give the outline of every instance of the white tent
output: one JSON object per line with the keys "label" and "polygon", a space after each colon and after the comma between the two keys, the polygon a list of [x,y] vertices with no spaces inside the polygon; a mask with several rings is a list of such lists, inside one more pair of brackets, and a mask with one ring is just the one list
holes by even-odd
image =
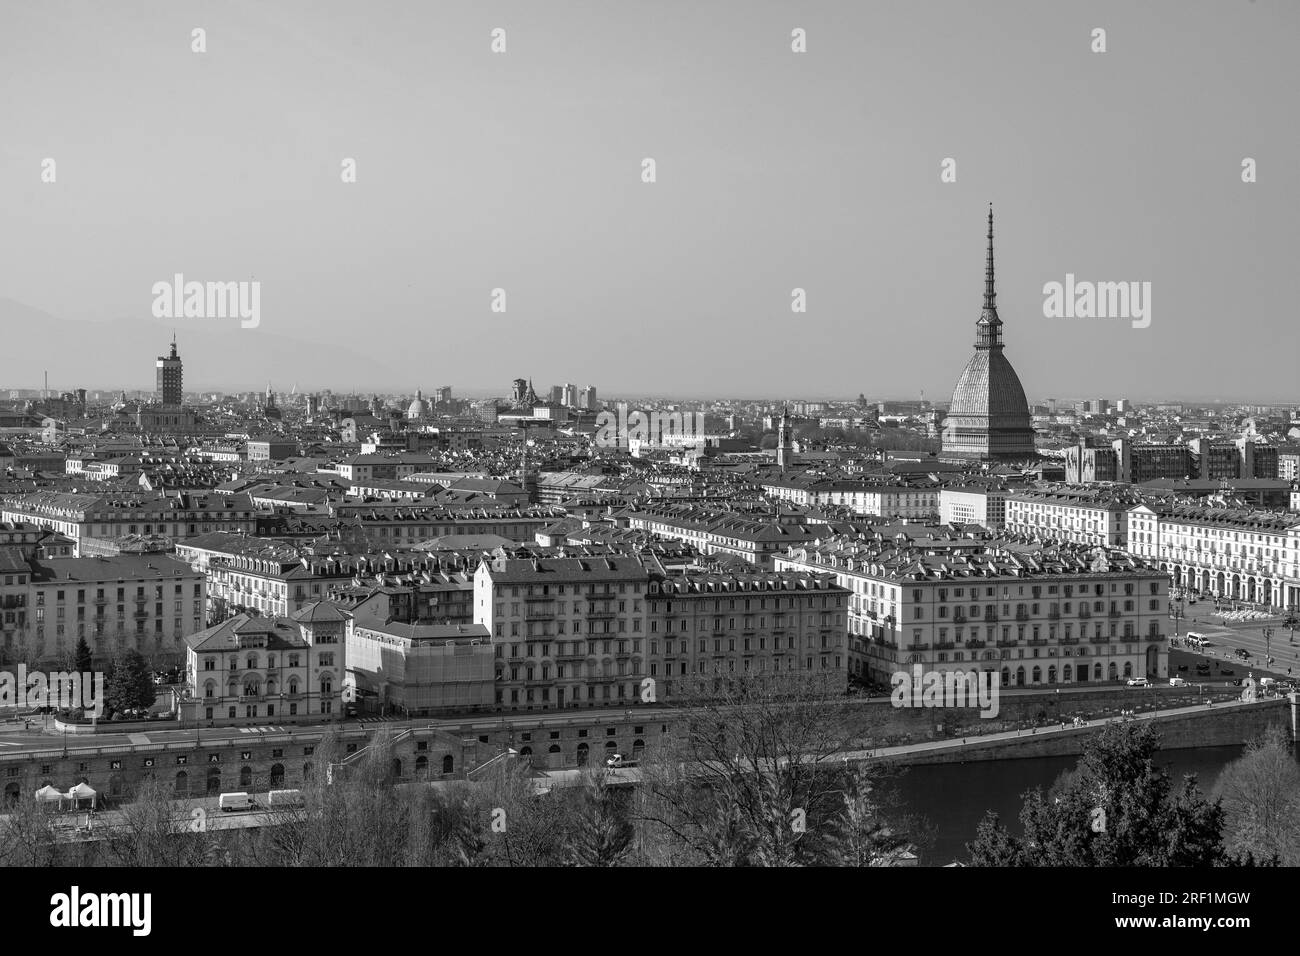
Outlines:
{"label": "white tent", "polygon": [[47,803],[59,801],[63,799],[64,795],[51,785],[48,784],[35,792],[35,797],[38,802]]}
{"label": "white tent", "polygon": [[94,809],[96,802],[97,792],[87,784],[83,781],[72,788],[64,797],[71,801],[74,809],[79,808],[84,801],[89,801],[90,807]]}

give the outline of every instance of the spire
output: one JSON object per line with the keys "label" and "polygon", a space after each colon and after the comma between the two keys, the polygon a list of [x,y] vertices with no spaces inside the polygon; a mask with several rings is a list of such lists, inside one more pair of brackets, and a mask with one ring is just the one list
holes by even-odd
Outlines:
{"label": "spire", "polygon": [[992,205],[990,202],[988,217],[986,276],[984,300],[984,309],[996,311],[995,296],[994,271],[993,232],[993,212]]}
{"label": "spire", "polygon": [[975,344],[977,349],[1002,348],[1001,329],[1002,324],[997,311],[994,277],[993,230],[993,210],[990,202],[988,217],[986,273],[983,309],[977,324],[977,339]]}

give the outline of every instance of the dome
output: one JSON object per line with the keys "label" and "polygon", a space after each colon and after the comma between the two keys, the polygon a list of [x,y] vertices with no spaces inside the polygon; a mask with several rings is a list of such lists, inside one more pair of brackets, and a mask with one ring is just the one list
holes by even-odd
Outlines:
{"label": "dome", "polygon": [[995,416],[1022,417],[1027,427],[1029,417],[1026,396],[1017,374],[1001,350],[976,350],[967,364],[955,386],[948,414],[952,416]]}
{"label": "dome", "polygon": [[407,418],[413,420],[423,420],[427,415],[427,404],[424,400],[422,394],[422,390],[417,390],[416,398],[412,401],[408,408],[407,414]]}

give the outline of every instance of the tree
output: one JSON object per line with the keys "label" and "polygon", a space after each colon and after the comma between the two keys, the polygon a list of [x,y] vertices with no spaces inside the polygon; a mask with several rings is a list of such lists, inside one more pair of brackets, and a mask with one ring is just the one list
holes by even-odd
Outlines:
{"label": "tree", "polygon": [[1214,792],[1221,799],[1226,815],[1225,844],[1230,852],[1242,854],[1249,853],[1260,859],[1276,858],[1282,866],[1300,866],[1300,769],[1291,753],[1291,744],[1284,729],[1275,725],[1248,745],[1242,757],[1226,766]]}
{"label": "tree", "polygon": [[106,705],[113,712],[139,708],[147,708],[154,703],[156,696],[151,674],[144,657],[135,649],[127,649],[116,657],[112,664],[105,688]]}
{"label": "tree", "polygon": [[54,811],[49,804],[39,803],[28,793],[0,819],[0,867],[42,867],[60,864],[60,849],[53,832]]}
{"label": "tree", "polygon": [[73,659],[73,670],[82,674],[87,674],[91,672],[93,667],[93,655],[83,634],[79,639],[76,646]]}
{"label": "tree", "polygon": [[604,867],[616,866],[627,855],[636,831],[627,816],[627,802],[616,788],[609,786],[608,778],[603,770],[598,769],[588,774],[575,799],[576,807],[572,838],[567,846],[570,862],[577,866]]}
{"label": "tree", "polygon": [[135,789],[134,799],[115,810],[113,824],[100,824],[111,827],[101,847],[107,864],[120,867],[160,867],[173,868],[208,865],[222,865],[223,860],[217,842],[206,826],[206,811],[189,801],[177,801],[164,783],[150,775],[143,778]]}
{"label": "tree", "polygon": [[1024,866],[1151,867],[1228,865],[1253,861],[1228,854],[1222,841],[1224,812],[1218,801],[1208,802],[1200,793],[1193,775],[1187,776],[1176,790],[1165,770],[1156,766],[1153,758],[1159,747],[1159,736],[1150,725],[1126,722],[1109,726],[1086,744],[1077,768],[1062,775],[1047,795],[1040,787],[1026,793],[1020,817],[1024,830],[1024,839],[1013,837],[991,813],[980,826],[976,840],[967,846],[975,866],[996,866],[1011,863]]}
{"label": "tree", "polygon": [[852,774],[843,796],[844,809],[837,822],[827,862],[833,865],[851,867],[895,865],[906,853],[916,850],[918,838],[926,829],[920,822],[899,812],[897,795],[882,784],[891,770],[871,765],[861,765]]}
{"label": "tree", "polygon": [[849,774],[840,754],[862,746],[864,723],[875,709],[849,706],[839,682],[816,675],[764,673],[707,677],[675,687],[673,703],[682,713],[679,735],[641,762],[644,784],[633,816],[651,826],[650,839],[662,863],[725,866],[781,866],[829,863],[845,811],[843,794]]}

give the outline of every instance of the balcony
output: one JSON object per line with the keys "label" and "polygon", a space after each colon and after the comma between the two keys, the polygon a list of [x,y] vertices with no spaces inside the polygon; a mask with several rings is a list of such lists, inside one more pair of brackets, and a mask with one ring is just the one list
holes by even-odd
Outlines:
{"label": "balcony", "polygon": [[1059,620],[1061,615],[1059,610],[1054,609],[1049,611],[1048,616],[1048,620]]}
{"label": "balcony", "polygon": [[965,613],[961,612],[956,612],[953,616],[954,623],[959,624],[963,624],[967,622],[967,617]]}
{"label": "balcony", "polygon": [[1152,642],[1165,641],[1168,636],[1161,634],[1149,634],[1144,637],[1145,641]]}
{"label": "balcony", "polygon": [[1079,638],[1075,637],[1063,637],[1060,641],[1061,644],[1066,645],[1073,645],[1079,643]]}
{"label": "balcony", "polygon": [[1114,619],[1121,618],[1122,614],[1119,610],[1113,609],[1108,612],[1108,617]]}
{"label": "balcony", "polygon": [[610,610],[602,610],[592,607],[588,609],[586,616],[589,618],[613,618],[617,616],[617,612]]}
{"label": "balcony", "polygon": [[950,650],[955,649],[956,645],[954,642],[940,641],[934,644],[935,650]]}
{"label": "balcony", "polygon": [[556,610],[552,607],[530,606],[526,606],[524,616],[525,621],[554,619],[556,616]]}
{"label": "balcony", "polygon": [[1022,611],[1017,611],[1015,615],[1015,620],[1018,622],[1025,622],[1029,621],[1030,617],[1028,612]]}
{"label": "balcony", "polygon": [[1109,643],[1112,639],[1108,636],[1093,636],[1088,639],[1091,644],[1102,644]]}
{"label": "balcony", "polygon": [[921,651],[928,650],[930,645],[927,643],[919,643],[917,644],[912,644],[906,645],[904,649],[908,651]]}
{"label": "balcony", "polygon": [[1028,645],[1033,646],[1040,646],[1048,644],[1048,639],[1039,638],[1034,639],[1029,639],[1027,642]]}
{"label": "balcony", "polygon": [[998,640],[995,645],[1000,648],[1004,648],[1017,646],[1019,642],[1017,639],[1010,639],[1006,640]]}
{"label": "balcony", "polygon": [[972,639],[965,641],[964,646],[968,648],[982,648],[986,646],[986,642],[984,640]]}
{"label": "balcony", "polygon": [[1081,619],[1088,619],[1093,615],[1089,609],[1081,607],[1077,616]]}
{"label": "balcony", "polygon": [[1000,619],[999,615],[995,613],[986,613],[983,619],[984,622],[989,623],[997,623]]}

